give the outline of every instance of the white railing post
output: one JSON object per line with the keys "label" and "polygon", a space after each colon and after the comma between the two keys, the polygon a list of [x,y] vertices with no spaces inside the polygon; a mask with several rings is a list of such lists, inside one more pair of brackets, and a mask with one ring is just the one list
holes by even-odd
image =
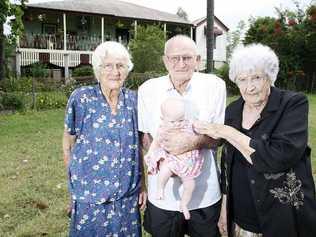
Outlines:
{"label": "white railing post", "polygon": [[167,26],[165,22],[164,24],[164,35],[165,41],[167,38]]}
{"label": "white railing post", "polygon": [[104,40],[104,17],[102,17],[101,20],[101,41],[103,44]]}
{"label": "white railing post", "polygon": [[19,36],[17,36],[17,40],[16,55],[16,76],[19,77],[21,76],[21,58],[20,45],[20,41]]}
{"label": "white railing post", "polygon": [[67,37],[66,30],[67,32],[66,25],[66,13],[63,13],[63,23],[64,37],[64,50],[67,50]]}
{"label": "white railing post", "polygon": [[193,28],[194,27],[190,26],[190,36],[193,41]]}
{"label": "white railing post", "polygon": [[65,81],[66,83],[69,78],[69,54],[65,51],[67,51],[67,36],[66,19],[66,13],[63,13],[63,19],[64,35],[64,61],[65,77]]}
{"label": "white railing post", "polygon": [[138,37],[137,36],[137,20],[135,20],[134,23],[134,38]]}

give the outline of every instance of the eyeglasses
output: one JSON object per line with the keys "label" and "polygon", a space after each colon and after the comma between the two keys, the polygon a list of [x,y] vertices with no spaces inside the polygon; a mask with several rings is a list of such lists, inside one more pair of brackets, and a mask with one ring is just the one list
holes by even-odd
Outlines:
{"label": "eyeglasses", "polygon": [[240,87],[244,87],[248,85],[250,82],[253,85],[257,86],[261,84],[265,79],[267,77],[260,75],[253,75],[255,76],[243,77],[238,77],[236,80],[236,84]]}
{"label": "eyeglasses", "polygon": [[101,68],[106,72],[110,72],[114,70],[115,67],[118,71],[124,71],[128,69],[128,66],[124,64],[120,63],[115,64],[107,63],[109,64],[100,65]]}
{"label": "eyeglasses", "polygon": [[193,62],[194,58],[195,60],[195,54],[194,56],[192,55],[174,55],[170,56],[166,56],[169,61],[173,64],[175,64],[179,63],[181,59],[184,64],[188,64],[192,62]]}

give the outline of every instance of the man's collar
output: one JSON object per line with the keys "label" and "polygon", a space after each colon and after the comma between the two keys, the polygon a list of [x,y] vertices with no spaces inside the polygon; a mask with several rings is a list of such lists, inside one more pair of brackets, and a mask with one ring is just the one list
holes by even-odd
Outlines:
{"label": "man's collar", "polygon": [[[166,90],[169,91],[176,90],[172,82],[169,74],[165,77],[167,77],[166,84]],[[192,87],[192,81],[194,77],[194,72],[192,76],[192,77],[189,81],[185,90],[185,92],[188,92]]]}

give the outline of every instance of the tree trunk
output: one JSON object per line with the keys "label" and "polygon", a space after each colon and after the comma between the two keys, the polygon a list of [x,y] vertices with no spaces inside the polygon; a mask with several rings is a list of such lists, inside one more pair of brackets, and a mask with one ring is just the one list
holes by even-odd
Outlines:
{"label": "tree trunk", "polygon": [[3,80],[5,76],[5,65],[4,67],[5,63],[5,42],[4,33],[3,24],[0,23],[0,80]]}
{"label": "tree trunk", "polygon": [[207,59],[206,72],[212,72],[214,67],[213,62],[214,35],[214,0],[207,0],[207,24],[206,41],[207,55]]}

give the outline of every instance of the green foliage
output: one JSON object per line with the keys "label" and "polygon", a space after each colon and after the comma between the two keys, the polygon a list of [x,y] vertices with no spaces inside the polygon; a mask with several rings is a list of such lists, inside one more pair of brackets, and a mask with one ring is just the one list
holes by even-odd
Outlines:
{"label": "green foliage", "polygon": [[32,89],[32,79],[27,77],[15,78],[17,77],[10,77],[0,81],[0,90],[7,92],[14,92],[18,91],[23,92],[30,92]]}
{"label": "green foliage", "polygon": [[232,52],[236,46],[240,44],[241,42],[241,38],[244,32],[246,26],[244,21],[242,19],[238,24],[236,30],[230,33],[229,31],[228,34],[228,44],[226,48],[227,50],[227,58],[230,59]]}
{"label": "green foliage", "polygon": [[32,64],[30,71],[31,71],[31,75],[35,78],[43,78],[48,76],[47,70],[47,66],[45,64],[39,63],[36,63]]}
{"label": "green foliage", "polygon": [[164,38],[164,33],[160,26],[156,25],[148,25],[146,26],[138,26],[137,29],[136,38],[131,40],[129,46],[132,56],[135,67],[134,66],[134,71],[138,73],[143,73],[148,71],[157,72],[161,72],[165,71],[162,59],[164,48],[165,39]]}
{"label": "green foliage", "polygon": [[25,104],[23,101],[23,96],[20,94],[10,92],[12,93],[0,93],[0,110],[14,110],[21,111],[25,109]]}
{"label": "green foliage", "polygon": [[83,76],[93,76],[94,74],[92,67],[89,65],[86,65],[78,67],[73,70],[72,76],[76,77]]}
{"label": "green foliage", "polygon": [[[0,81],[0,89],[1,91],[10,92],[23,92],[27,93],[32,92],[32,78],[30,77],[23,77],[19,78],[13,77],[9,77],[5,79]],[[34,79],[34,84],[35,90],[36,92],[49,91],[58,91],[61,86],[61,82],[57,82],[53,80],[49,80],[48,78],[36,78],[38,79]]]}
{"label": "green foliage", "polygon": [[6,18],[9,14],[7,13],[9,13],[10,5],[10,1],[8,0],[1,0],[0,3],[0,24],[2,25],[6,22]]}
{"label": "green foliage", "polygon": [[144,82],[149,79],[159,77],[163,75],[164,73],[155,72],[151,72],[139,73],[133,72],[131,73],[130,73],[126,81],[124,86],[127,88],[134,90],[135,90]]}
{"label": "green foliage", "polygon": [[216,75],[223,79],[225,81],[226,85],[227,93],[230,97],[230,95],[235,95],[239,94],[239,92],[238,88],[229,78],[229,66],[228,64],[224,64],[224,65],[214,71]]}
{"label": "green foliage", "polygon": [[67,98],[65,94],[61,92],[52,92],[48,93],[42,92],[43,93],[38,93],[36,97],[36,108],[40,110],[52,109],[65,108],[65,107],[67,103]]}
{"label": "green foliage", "polygon": [[296,3],[296,11],[283,10],[276,8],[278,14],[278,18],[264,17],[254,18],[250,20],[250,27],[246,34],[244,42],[246,44],[258,42],[268,45],[275,51],[279,58],[280,62],[280,69],[277,81],[276,82],[277,86],[288,89],[296,90],[313,91],[315,88],[316,79],[316,13],[315,7],[313,4],[304,11],[300,7],[297,1]]}

